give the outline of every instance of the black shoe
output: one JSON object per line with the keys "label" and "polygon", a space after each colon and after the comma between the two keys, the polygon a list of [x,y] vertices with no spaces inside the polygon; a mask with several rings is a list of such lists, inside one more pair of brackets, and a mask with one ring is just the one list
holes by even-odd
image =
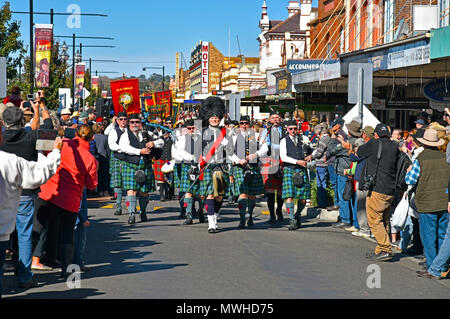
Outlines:
{"label": "black shoe", "polygon": [[184,223],[184,225],[192,225],[193,223],[193,222],[192,218],[188,217]]}
{"label": "black shoe", "polygon": [[274,224],[276,223],[276,218],[273,216],[272,215],[268,221],[269,223]]}
{"label": "black shoe", "polygon": [[140,214],[140,218],[141,222],[148,222],[148,220],[147,216],[145,212],[141,212]]}
{"label": "black shoe", "polygon": [[212,234],[217,233],[217,230],[213,228],[209,229],[208,228],[208,233]]}
{"label": "black shoe", "polygon": [[288,230],[292,231],[297,229],[297,224],[296,220],[290,220],[290,224]]}
{"label": "black shoe", "polygon": [[19,283],[19,288],[27,289],[34,288],[38,287],[38,283],[33,281],[34,280],[30,280],[30,281],[23,283]]}
{"label": "black shoe", "polygon": [[404,250],[403,249],[402,253],[409,256],[417,256],[422,255],[423,252],[421,252],[411,248],[408,249]]}
{"label": "black shoe", "polygon": [[301,217],[297,217],[296,219],[297,229],[301,228]]}
{"label": "black shoe", "polygon": [[389,261],[392,259],[393,255],[392,253],[385,252],[381,252],[377,254],[376,254],[373,252],[366,254],[366,258],[370,260],[379,261]]}
{"label": "black shoe", "polygon": [[118,216],[122,215],[122,209],[121,205],[117,205],[116,203],[115,208],[116,209],[114,215]]}
{"label": "black shoe", "polygon": [[284,221],[284,217],[283,217],[282,213],[278,214],[277,213],[277,218],[279,222],[283,222]]}
{"label": "black shoe", "polygon": [[206,223],[205,217],[203,213],[199,213],[198,220],[199,218],[199,223]]}
{"label": "black shoe", "polygon": [[134,213],[132,216],[131,214],[128,220],[128,224],[135,224],[135,218]]}
{"label": "black shoe", "polygon": [[238,228],[242,229],[245,228],[245,221],[243,221],[241,220],[239,224]]}
{"label": "black shoe", "polygon": [[336,228],[343,228],[350,227],[351,225],[351,223],[338,222],[336,223],[331,227]]}
{"label": "black shoe", "polygon": [[247,224],[247,226],[251,227],[254,226],[253,218],[249,218]]}

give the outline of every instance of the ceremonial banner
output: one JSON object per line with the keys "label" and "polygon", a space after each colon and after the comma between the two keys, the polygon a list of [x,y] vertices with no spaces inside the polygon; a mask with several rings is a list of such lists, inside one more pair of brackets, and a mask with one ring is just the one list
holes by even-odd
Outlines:
{"label": "ceremonial banner", "polygon": [[[98,89],[98,81],[99,77],[97,76],[92,76],[91,79],[91,90],[94,95],[97,95]],[[95,94],[94,92],[95,90]]]}
{"label": "ceremonial banner", "polygon": [[141,113],[140,101],[139,94],[139,79],[131,79],[127,80],[119,80],[111,82],[111,90],[112,98],[114,106],[114,111],[116,115],[121,111],[125,111],[129,114],[137,114]]}
{"label": "ceremonial banner", "polygon": [[45,88],[49,87],[49,74],[51,51],[53,25],[49,24],[36,24],[35,27],[35,77],[36,87]]}
{"label": "ceremonial banner", "polygon": [[86,67],[85,63],[77,63],[75,66],[75,82],[76,86],[75,93],[75,98],[80,99],[80,98],[84,98],[83,95],[84,83],[85,71],[85,67]]}

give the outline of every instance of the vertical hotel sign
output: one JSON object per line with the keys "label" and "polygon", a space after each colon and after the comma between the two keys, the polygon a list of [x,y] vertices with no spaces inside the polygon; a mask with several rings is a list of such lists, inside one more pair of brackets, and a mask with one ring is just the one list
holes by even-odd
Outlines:
{"label": "vertical hotel sign", "polygon": [[52,41],[53,25],[49,24],[36,24],[35,27],[35,77],[36,87],[45,88],[49,87],[49,75],[51,51]]}
{"label": "vertical hotel sign", "polygon": [[201,56],[202,68],[202,94],[207,94],[209,91],[209,42],[202,42]]}

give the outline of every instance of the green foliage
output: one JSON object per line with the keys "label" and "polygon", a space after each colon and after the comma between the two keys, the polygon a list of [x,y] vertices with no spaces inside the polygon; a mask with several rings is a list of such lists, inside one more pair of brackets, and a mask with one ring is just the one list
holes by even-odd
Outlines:
{"label": "green foliage", "polygon": [[20,30],[20,21],[11,21],[11,17],[10,2],[6,2],[0,9],[0,56],[7,58],[7,79],[18,83],[21,79],[17,79],[18,73],[18,69],[21,65],[21,63],[27,51],[23,42],[19,40],[21,35]]}

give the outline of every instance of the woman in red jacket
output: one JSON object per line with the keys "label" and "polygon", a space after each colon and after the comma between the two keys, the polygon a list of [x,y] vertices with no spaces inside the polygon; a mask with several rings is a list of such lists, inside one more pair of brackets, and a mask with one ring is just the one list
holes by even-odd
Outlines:
{"label": "woman in red jacket", "polygon": [[39,208],[37,212],[37,217],[43,228],[41,235],[41,239],[36,247],[34,256],[40,258],[42,254],[46,237],[48,232],[48,226],[50,221],[57,221],[61,234],[61,252],[60,257],[62,273],[61,276],[67,276],[67,267],[72,263],[74,228],[82,197],[83,190],[86,186],[89,190],[93,190],[97,187],[98,181],[97,169],[98,165],[96,160],[90,152],[90,147],[89,142],[92,140],[94,133],[89,125],[83,125],[78,129],[76,137],[71,140],[64,140],[64,144],[61,151],[61,163],[56,173],[47,183],[42,186],[37,205]]}

